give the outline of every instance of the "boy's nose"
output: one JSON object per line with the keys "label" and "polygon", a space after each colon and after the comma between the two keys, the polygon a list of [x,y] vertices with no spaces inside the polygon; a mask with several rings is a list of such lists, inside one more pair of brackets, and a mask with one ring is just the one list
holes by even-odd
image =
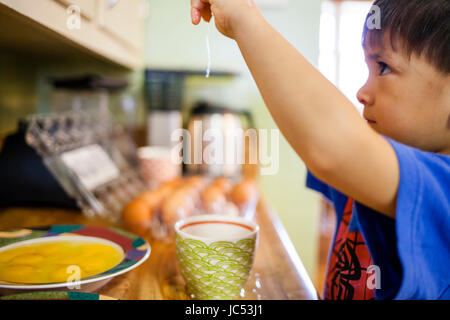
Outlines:
{"label": "boy's nose", "polygon": [[369,82],[367,82],[358,90],[357,94],[357,98],[359,102],[365,106],[369,106],[374,104],[374,96],[370,89]]}

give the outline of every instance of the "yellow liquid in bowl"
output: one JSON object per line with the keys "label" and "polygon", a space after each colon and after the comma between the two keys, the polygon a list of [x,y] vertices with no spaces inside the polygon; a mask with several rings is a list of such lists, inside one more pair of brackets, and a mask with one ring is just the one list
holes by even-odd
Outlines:
{"label": "yellow liquid in bowl", "polygon": [[58,240],[58,241],[30,244],[12,248],[0,252],[0,281],[4,281],[28,284],[39,284],[75,281],[98,274],[102,273],[116,266],[123,260],[124,256],[123,251],[106,244],[80,240]]}

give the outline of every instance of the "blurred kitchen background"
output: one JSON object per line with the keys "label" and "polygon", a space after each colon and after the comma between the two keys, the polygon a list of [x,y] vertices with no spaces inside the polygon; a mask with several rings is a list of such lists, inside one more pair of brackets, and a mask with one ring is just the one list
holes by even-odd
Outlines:
{"label": "blurred kitchen background", "polygon": [[[0,0],[0,148],[3,139],[17,129],[18,120],[30,114],[43,114],[71,109],[104,107],[109,109],[117,120],[124,125],[138,147],[148,145],[155,136],[146,125],[152,121],[176,121],[180,115],[184,116],[200,101],[250,113],[257,128],[276,128],[261,98],[235,43],[219,34],[214,27],[202,22],[198,27],[190,25],[190,0]],[[357,89],[364,83],[367,72],[360,43],[363,21],[370,8],[371,1],[289,0],[256,0],[267,20],[315,65],[359,107],[356,98]],[[265,201],[280,217],[303,263],[320,292],[328,247],[334,228],[334,219],[330,207],[318,194],[305,188],[306,168],[284,139],[280,137],[280,171],[275,175],[259,177],[258,182]],[[206,39],[208,35],[211,54],[211,75],[205,78],[208,61]],[[162,110],[166,120],[155,120],[155,112]],[[81,9],[77,22],[77,7]]]}

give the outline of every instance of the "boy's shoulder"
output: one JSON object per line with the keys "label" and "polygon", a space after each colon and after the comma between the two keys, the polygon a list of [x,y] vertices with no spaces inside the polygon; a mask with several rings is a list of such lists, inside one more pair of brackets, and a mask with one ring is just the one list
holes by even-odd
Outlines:
{"label": "boy's shoulder", "polygon": [[[393,148],[396,154],[398,160],[400,172],[400,178],[399,189],[407,189],[411,192],[413,188],[416,192],[405,194],[405,196],[411,195],[412,196],[418,192],[427,189],[439,189],[450,190],[450,155],[446,155],[425,151],[400,143],[389,138],[386,138]],[[438,192],[435,196],[439,196]]]}
{"label": "boy's shoulder", "polygon": [[[442,184],[450,188],[450,155],[445,155],[421,150],[416,148],[396,141],[390,138],[382,136],[390,143],[396,154],[400,169],[400,184],[405,183],[409,184],[423,182],[423,180],[432,179],[437,179],[438,181],[442,181]],[[308,170],[306,182],[307,187],[323,193],[328,199],[332,201],[336,198],[345,197],[344,195],[330,186],[325,184],[316,178]]]}
{"label": "boy's shoulder", "polygon": [[396,152],[398,158],[404,157],[411,158],[409,159],[418,162],[424,162],[425,164],[429,164],[433,166],[447,168],[450,166],[450,155],[446,155],[433,152],[426,151],[404,144],[396,141],[388,137],[384,137],[391,145]]}
{"label": "boy's shoulder", "polygon": [[[450,213],[450,197],[447,196],[450,192],[450,155],[445,155],[424,151],[404,144],[387,137],[383,137],[390,143],[396,154],[399,165],[400,173],[399,189],[397,195],[397,212],[408,212],[434,209],[431,211],[443,209]],[[324,183],[308,171],[306,181],[306,186],[321,193],[334,204],[335,209],[338,215],[343,211],[348,197],[344,194],[332,187]]]}
{"label": "boy's shoulder", "polygon": [[397,142],[387,138],[396,152],[400,170],[400,180],[397,195],[395,230],[399,257],[402,262],[403,276],[402,285],[397,295],[397,299],[423,298],[428,299],[437,299],[449,284],[449,278],[442,277],[450,261],[450,256],[447,245],[450,241],[450,218],[449,214],[450,208],[450,156],[420,150]]}

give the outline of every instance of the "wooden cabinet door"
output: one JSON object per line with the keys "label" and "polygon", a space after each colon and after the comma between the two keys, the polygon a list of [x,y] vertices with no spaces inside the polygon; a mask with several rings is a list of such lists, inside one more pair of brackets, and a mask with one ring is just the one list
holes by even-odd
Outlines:
{"label": "wooden cabinet door", "polygon": [[99,25],[114,36],[127,43],[137,49],[142,49],[144,41],[144,32],[145,26],[144,22],[145,18],[145,0],[100,0],[99,5]]}

